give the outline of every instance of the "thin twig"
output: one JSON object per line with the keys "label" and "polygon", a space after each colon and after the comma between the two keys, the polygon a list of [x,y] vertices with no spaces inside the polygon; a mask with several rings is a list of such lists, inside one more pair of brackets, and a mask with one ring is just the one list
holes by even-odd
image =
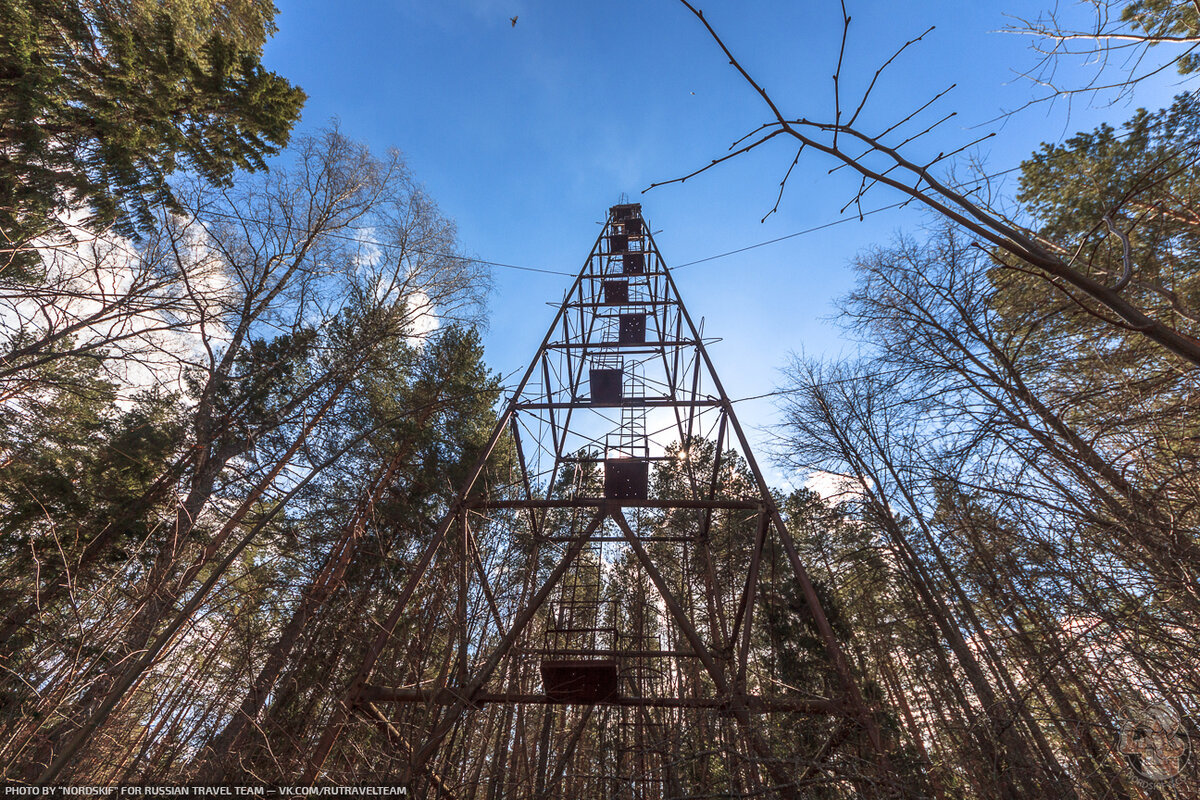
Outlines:
{"label": "thin twig", "polygon": [[804,149],[803,142],[798,149],[795,156],[784,177],[781,181],[778,195],[775,203],[773,207],[760,221],[760,223],[765,222],[767,218],[776,212],[780,204],[786,183],[798,161]]}
{"label": "thin twig", "polygon": [[918,36],[905,42],[884,64],[877,69],[870,83],[854,113],[848,121],[846,126],[852,126],[863,109],[878,79],[883,71],[910,46],[922,40],[926,35],[935,30],[936,26],[932,25]]}

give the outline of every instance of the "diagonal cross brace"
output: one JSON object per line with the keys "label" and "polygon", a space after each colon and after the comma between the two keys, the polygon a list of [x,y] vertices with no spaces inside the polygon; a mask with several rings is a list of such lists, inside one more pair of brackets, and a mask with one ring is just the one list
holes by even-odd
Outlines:
{"label": "diagonal cross brace", "polygon": [[411,770],[420,771],[467,709],[473,705],[473,696],[481,690],[504,657],[508,654],[537,612],[608,514],[608,509],[602,508],[592,519],[584,531],[571,545],[534,596],[514,620],[512,625],[485,663],[468,683],[460,688],[460,701],[447,708],[427,741],[413,756]]}

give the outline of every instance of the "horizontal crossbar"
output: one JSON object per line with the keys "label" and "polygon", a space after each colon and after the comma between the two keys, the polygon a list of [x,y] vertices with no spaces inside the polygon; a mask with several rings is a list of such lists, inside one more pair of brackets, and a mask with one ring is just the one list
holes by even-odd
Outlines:
{"label": "horizontal crossbar", "polygon": [[[389,688],[363,685],[356,698],[363,703],[417,703],[451,706],[465,698],[453,689],[432,690]],[[747,709],[754,713],[773,713],[784,712],[823,715],[843,715],[847,713],[840,704],[826,700],[805,700],[786,698],[767,698],[748,695],[741,698]],[[656,708],[686,708],[727,710],[735,704],[729,698],[685,698],[663,697],[648,698],[617,696],[599,703],[584,704]],[[470,699],[473,704],[502,703],[544,705],[567,705],[572,703],[543,695],[512,692],[491,692],[479,691]]]}
{"label": "horizontal crossbar", "polygon": [[611,500],[604,498],[575,498],[558,500],[543,500],[539,499],[525,500],[490,501],[485,499],[469,500],[464,502],[464,507],[473,510],[581,508],[611,508],[710,509],[729,509],[762,510],[765,504],[756,500],[659,500],[655,499],[639,500],[635,499]]}

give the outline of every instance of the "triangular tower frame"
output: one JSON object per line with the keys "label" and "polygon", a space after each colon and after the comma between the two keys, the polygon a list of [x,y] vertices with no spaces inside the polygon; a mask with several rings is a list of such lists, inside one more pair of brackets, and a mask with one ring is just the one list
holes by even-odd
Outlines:
{"label": "triangular tower frame", "polygon": [[[734,718],[749,751],[763,763],[772,795],[793,797],[856,726],[873,752],[876,780],[887,785],[891,778],[881,734],[843,653],[708,352],[701,330],[692,319],[637,204],[624,203],[611,207],[604,226],[454,502],[407,576],[311,759],[306,780],[317,780],[342,728],[357,711],[378,725],[410,758],[410,779],[449,791],[451,781],[430,770],[431,758],[461,718],[484,703],[707,710]],[[764,548],[770,540],[781,550],[807,605],[839,687],[836,697],[804,699],[750,692],[748,678]],[[458,590],[453,601],[455,662],[433,686],[398,688],[372,682],[377,665],[413,597],[436,563],[452,563]],[[518,534],[556,551],[552,567],[510,617],[501,612],[475,539],[476,519],[505,514],[505,525],[522,527]],[[680,644],[673,650],[646,633],[617,631],[618,611],[602,611],[599,584],[608,568],[602,547],[619,547],[658,593],[648,613],[661,617],[652,626]],[[774,774],[770,749],[753,724],[760,715],[775,712],[834,716],[843,720],[802,775]],[[750,561],[736,593],[717,585],[708,548],[715,519],[740,514]],[[648,549],[670,547],[708,567],[698,579],[698,593],[711,598],[703,633],[692,600],[673,586]],[[680,657],[698,660],[706,691],[683,696],[643,691],[655,664]],[[514,452],[518,478],[502,500],[477,490],[489,458],[503,441]],[[434,719],[425,742],[408,742],[381,708],[396,703],[425,704]],[[514,658],[540,657],[542,692],[530,691],[518,680],[498,689],[495,682]],[[666,466],[675,471],[678,492],[657,497],[657,473]],[[711,443],[703,471],[688,463],[690,446]],[[742,484],[730,489],[731,450],[743,459]],[[538,791],[547,791],[546,774],[560,775],[541,753]],[[488,621],[470,633],[468,605],[483,609]],[[667,516],[685,521],[683,534],[668,529]],[[618,677],[618,663],[633,665]]]}

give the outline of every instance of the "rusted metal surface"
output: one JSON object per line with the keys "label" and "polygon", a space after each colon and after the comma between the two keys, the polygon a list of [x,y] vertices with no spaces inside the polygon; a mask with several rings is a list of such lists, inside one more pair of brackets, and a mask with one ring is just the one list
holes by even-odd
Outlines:
{"label": "rusted metal surface", "polygon": [[646,313],[624,313],[619,315],[619,336],[618,343],[623,344],[645,344],[646,338]]}
{"label": "rusted metal surface", "polygon": [[610,368],[594,368],[589,370],[589,377],[590,397],[593,402],[600,403],[620,403],[623,396],[623,370]]}
{"label": "rusted metal surface", "polygon": [[541,660],[540,671],[546,696],[552,700],[566,703],[587,704],[613,701],[618,695],[618,665],[615,659],[608,658],[586,659],[570,659],[555,658]]}
{"label": "rusted metal surface", "polygon": [[610,500],[646,500],[648,496],[649,464],[646,460],[617,458],[604,460],[605,497]]}
{"label": "rusted metal surface", "polygon": [[629,304],[629,286],[627,281],[623,280],[602,280],[602,291],[603,303],[597,305],[625,304]]}

